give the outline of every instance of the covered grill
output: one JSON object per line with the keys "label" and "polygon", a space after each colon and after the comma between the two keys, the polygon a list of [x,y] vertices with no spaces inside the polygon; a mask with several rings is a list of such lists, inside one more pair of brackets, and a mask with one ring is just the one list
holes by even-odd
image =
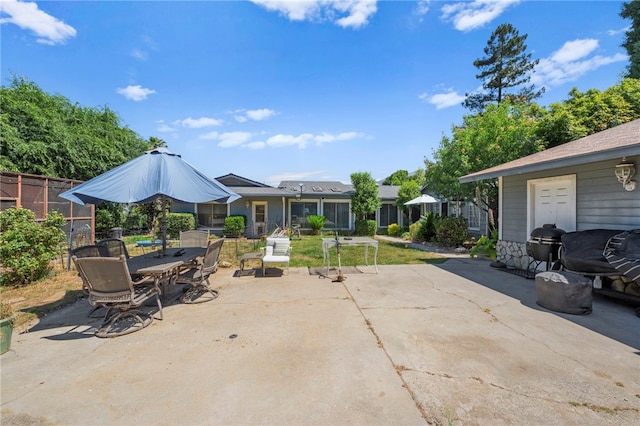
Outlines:
{"label": "covered grill", "polygon": [[558,260],[561,243],[561,238],[565,231],[555,226],[555,224],[545,224],[533,230],[530,235],[531,238],[527,241],[526,246],[527,254],[533,259],[529,264],[527,268],[527,276],[532,269],[533,275],[541,262],[547,262],[546,269],[548,270],[553,262]]}

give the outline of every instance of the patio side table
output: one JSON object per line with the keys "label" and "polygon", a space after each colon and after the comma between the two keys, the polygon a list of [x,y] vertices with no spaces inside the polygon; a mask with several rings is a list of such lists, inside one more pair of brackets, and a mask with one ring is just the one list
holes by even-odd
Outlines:
{"label": "patio side table", "polygon": [[243,254],[240,260],[240,270],[244,271],[245,262],[249,260],[260,260],[262,264],[263,253],[259,252],[255,252],[257,253],[247,253]]}

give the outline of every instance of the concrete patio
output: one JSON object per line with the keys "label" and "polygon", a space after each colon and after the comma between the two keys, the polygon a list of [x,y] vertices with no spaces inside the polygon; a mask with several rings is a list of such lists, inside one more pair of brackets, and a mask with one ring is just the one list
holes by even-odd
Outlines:
{"label": "concrete patio", "polygon": [[535,282],[491,268],[488,261],[457,257],[439,265],[380,266],[376,275],[371,267],[359,267],[360,273],[350,272],[342,284],[310,273],[307,268],[292,268],[287,276],[269,272],[266,277],[238,276],[235,270],[220,269],[213,278],[221,297],[203,305],[181,305],[174,301],[181,289],[173,288],[164,310],[164,317],[142,331],[114,339],[100,339],[92,335],[100,320],[87,318],[89,307],[85,300],[47,316],[28,333],[14,336],[11,350],[1,357],[1,425],[191,425],[214,424],[224,425],[461,424],[529,424],[632,425],[640,419],[640,320],[629,305],[595,295],[592,315],[579,316],[554,313],[536,305]]}

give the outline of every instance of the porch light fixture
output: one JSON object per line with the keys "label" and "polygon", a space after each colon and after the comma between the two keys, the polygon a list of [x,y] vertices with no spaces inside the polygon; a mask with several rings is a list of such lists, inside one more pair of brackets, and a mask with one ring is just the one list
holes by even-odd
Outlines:
{"label": "porch light fixture", "polygon": [[245,204],[246,209],[249,209],[250,205],[250,203],[248,199],[247,201],[246,199]]}
{"label": "porch light fixture", "polygon": [[631,179],[635,173],[635,168],[633,163],[627,161],[625,157],[623,157],[622,162],[615,166],[615,174],[618,180],[623,186],[626,191],[631,191],[635,190],[636,186],[636,182]]}

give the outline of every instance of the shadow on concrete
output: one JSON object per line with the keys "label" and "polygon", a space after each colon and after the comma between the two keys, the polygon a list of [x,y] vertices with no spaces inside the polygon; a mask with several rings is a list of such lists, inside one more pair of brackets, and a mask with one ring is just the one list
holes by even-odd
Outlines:
{"label": "shadow on concrete", "polygon": [[[535,284],[535,280],[507,273],[491,267],[489,261],[474,259],[450,259],[447,263],[435,266],[520,301],[522,305],[535,310],[551,313],[600,334],[636,349],[640,350],[640,318],[636,316],[633,304],[622,300],[609,298],[600,294],[593,294],[593,312],[588,315],[576,315],[557,312],[552,311],[538,305]],[[640,351],[635,353],[640,355]]]}

